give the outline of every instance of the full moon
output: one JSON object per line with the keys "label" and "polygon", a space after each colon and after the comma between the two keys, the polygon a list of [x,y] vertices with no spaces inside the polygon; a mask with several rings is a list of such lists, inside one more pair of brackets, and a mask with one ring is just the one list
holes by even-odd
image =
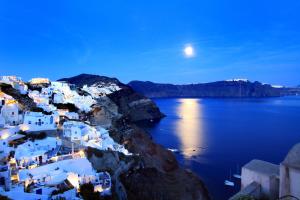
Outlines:
{"label": "full moon", "polygon": [[190,44],[188,47],[187,45],[184,49],[184,55],[187,57],[193,57],[194,55],[194,49]]}

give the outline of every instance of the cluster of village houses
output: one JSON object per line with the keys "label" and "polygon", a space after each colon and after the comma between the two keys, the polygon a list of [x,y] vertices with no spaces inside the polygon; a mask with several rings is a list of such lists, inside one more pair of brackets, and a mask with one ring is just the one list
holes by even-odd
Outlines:
{"label": "cluster of village houses", "polygon": [[[43,78],[35,78],[30,81],[30,85],[41,84],[45,84],[47,87],[42,87],[41,91],[37,90],[30,90],[27,85],[20,78],[13,76],[4,76],[0,78],[0,83],[9,84],[23,95],[27,95],[35,102],[37,107],[41,108],[44,112],[35,112],[27,110],[22,110],[17,100],[0,90],[0,190],[0,195],[6,196],[12,199],[54,199],[62,197],[68,199],[74,199],[79,198],[80,185],[91,182],[94,186],[94,191],[100,193],[100,195],[111,195],[111,178],[109,172],[96,172],[86,157],[83,148],[90,147],[102,150],[106,150],[117,151],[126,155],[131,155],[123,146],[115,142],[109,135],[107,130],[99,126],[95,127],[84,121],[80,120],[78,112],[72,112],[67,109],[59,109],[54,105],[72,103],[79,109],[79,112],[89,112],[96,101],[92,95],[79,95],[72,85],[64,82],[51,82],[47,79]],[[27,134],[41,134],[41,132],[46,133],[46,137],[33,140],[27,137]],[[69,152],[62,152],[61,150],[65,143],[71,144]],[[111,92],[111,89],[102,89],[100,90],[106,92]],[[85,86],[85,91],[89,88]]]}

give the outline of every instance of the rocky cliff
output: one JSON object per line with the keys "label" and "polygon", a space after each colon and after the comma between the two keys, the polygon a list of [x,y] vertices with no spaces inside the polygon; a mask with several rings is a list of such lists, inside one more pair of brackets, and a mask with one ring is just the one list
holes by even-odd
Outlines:
{"label": "rocky cliff", "polygon": [[281,88],[273,87],[268,84],[263,84],[259,82],[252,82],[245,80],[232,80],[228,81],[221,81],[208,83],[198,84],[179,85],[155,83],[147,81],[146,82],[140,81],[133,81],[128,84],[130,86],[136,91],[150,98],[171,97],[217,97],[224,98],[231,97],[275,97],[285,95],[286,88]]}
{"label": "rocky cliff", "polygon": [[134,122],[140,121],[149,120],[153,121],[158,120],[164,116],[159,109],[151,100],[144,96],[134,91],[131,87],[120,82],[118,79],[95,75],[85,74],[80,75],[69,78],[63,78],[58,81],[65,81],[72,84],[76,85],[78,87],[82,87],[85,85],[89,86],[98,85],[105,86],[105,85],[109,86],[114,85],[118,86],[120,89],[113,92],[107,95],[118,107],[120,113],[129,118]]}
{"label": "rocky cliff", "polygon": [[0,83],[0,91],[4,92],[4,93],[13,97],[18,101],[20,106],[21,106],[22,110],[38,110],[40,111],[42,109],[37,108],[36,105],[33,100],[26,95],[22,95],[19,91],[15,89],[10,85],[4,83]]}
{"label": "rocky cliff", "polygon": [[[110,120],[109,132],[111,137],[119,143],[124,145],[135,156],[127,157],[117,153],[99,151],[94,149],[88,149],[87,154],[95,169],[100,170],[106,170],[111,172],[114,188],[113,198],[118,199],[141,200],[139,199],[150,200],[199,200],[205,200],[210,199],[208,192],[201,180],[194,174],[183,169],[178,163],[173,153],[165,149],[161,146],[153,142],[150,136],[142,129],[135,125],[136,121],[147,120],[153,121],[160,119],[163,115],[151,100],[135,92],[132,88],[121,83],[115,79],[85,74],[68,79],[61,79],[81,87],[87,84],[91,86],[100,82],[103,84],[111,84],[110,79],[121,88],[109,94],[105,97],[98,98],[97,105],[94,105],[93,111],[89,113],[89,120],[95,125],[102,125],[106,120]],[[92,76],[91,80],[86,77]]]}

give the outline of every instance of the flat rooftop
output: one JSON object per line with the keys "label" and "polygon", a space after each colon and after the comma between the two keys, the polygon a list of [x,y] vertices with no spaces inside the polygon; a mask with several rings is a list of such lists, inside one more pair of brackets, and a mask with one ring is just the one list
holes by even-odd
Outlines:
{"label": "flat rooftop", "polygon": [[251,171],[254,171],[261,174],[265,175],[270,176],[274,175],[279,176],[279,165],[277,165],[264,161],[255,159],[251,161],[242,167],[245,169],[247,169]]}

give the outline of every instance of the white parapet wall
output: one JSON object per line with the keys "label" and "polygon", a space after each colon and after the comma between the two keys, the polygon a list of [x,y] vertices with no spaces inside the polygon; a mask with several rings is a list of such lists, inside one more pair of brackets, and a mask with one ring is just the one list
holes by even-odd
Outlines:
{"label": "white parapet wall", "polygon": [[279,197],[279,166],[271,163],[260,160],[252,160],[244,166],[242,168],[242,177],[241,190],[242,190],[254,182],[258,183],[261,187],[261,193],[259,198],[276,199]]}
{"label": "white parapet wall", "polygon": [[297,198],[300,199],[300,143],[298,143],[292,148],[288,154],[285,159],[280,165],[280,197],[286,196],[289,195]]}

